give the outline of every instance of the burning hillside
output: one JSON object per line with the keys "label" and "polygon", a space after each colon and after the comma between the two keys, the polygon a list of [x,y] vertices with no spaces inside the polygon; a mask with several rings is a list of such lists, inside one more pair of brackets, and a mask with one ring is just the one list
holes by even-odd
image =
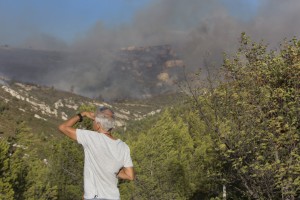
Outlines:
{"label": "burning hillside", "polygon": [[43,51],[27,49],[2,48],[0,52],[0,73],[10,78],[20,81],[30,82],[50,86],[72,92],[95,98],[109,99],[142,98],[160,94],[174,90],[174,82],[182,80],[182,70],[184,63],[169,45],[160,45],[158,46],[136,47],[132,46],[115,51],[108,56],[105,56],[98,52],[97,59],[92,59],[81,52],[63,52]]}

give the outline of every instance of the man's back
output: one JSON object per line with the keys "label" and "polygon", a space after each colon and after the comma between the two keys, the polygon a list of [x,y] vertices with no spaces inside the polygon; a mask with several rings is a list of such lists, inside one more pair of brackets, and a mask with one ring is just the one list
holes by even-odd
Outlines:
{"label": "man's back", "polygon": [[78,143],[82,144],[84,148],[85,157],[84,174],[84,192],[85,190],[84,198],[89,199],[96,197],[100,198],[109,199],[119,199],[120,197],[119,191],[117,187],[118,180],[116,176],[119,170],[123,167],[133,167],[132,160],[131,160],[129,147],[125,143],[119,139],[115,140],[108,137],[104,134],[93,131],[77,129],[76,131],[77,139]]}
{"label": "man's back", "polygon": [[[94,112],[82,112],[64,122],[57,127],[65,135],[83,145],[85,154],[84,179],[84,199],[120,199],[120,194],[117,185],[118,181],[117,177],[126,180],[134,180],[135,177],[129,148],[125,143],[120,140],[115,139],[115,137],[110,133],[115,126],[115,120],[114,113],[110,108],[104,107],[100,107]],[[93,121],[92,127],[93,131],[79,129],[75,129],[73,126],[78,122],[82,122],[84,117],[85,117]]]}

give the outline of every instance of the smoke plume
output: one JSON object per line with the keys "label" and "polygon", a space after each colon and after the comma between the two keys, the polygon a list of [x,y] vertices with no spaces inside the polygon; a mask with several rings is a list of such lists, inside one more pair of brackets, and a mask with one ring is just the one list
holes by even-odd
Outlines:
{"label": "smoke plume", "polygon": [[[22,47],[32,48],[31,53],[26,50],[26,55],[20,55],[15,57],[25,64],[18,68],[1,68],[1,72],[17,79],[49,85],[65,90],[72,88],[78,93],[92,97],[103,96],[107,98],[114,98],[120,96],[126,96],[137,97],[142,94],[147,94],[147,88],[140,87],[131,79],[122,75],[114,76],[115,70],[112,66],[120,49],[124,47],[133,46],[142,47],[169,44],[191,71],[202,67],[207,61],[218,64],[222,59],[222,52],[232,52],[236,50],[241,32],[245,32],[255,41],[263,40],[275,48],[285,38],[289,38],[300,35],[300,2],[296,0],[262,0],[258,10],[250,17],[245,19],[241,16],[233,15],[233,11],[224,5],[221,0],[191,0],[187,1],[177,0],[155,0],[147,7],[141,10],[136,15],[131,22],[113,27],[106,27],[100,20],[84,34],[77,38],[72,43],[67,44],[46,34],[31,37],[22,43]],[[37,50],[51,50],[51,54],[47,54],[43,60],[29,57],[37,54]],[[232,4],[239,4],[240,0],[231,0]],[[38,54],[43,54],[43,51],[38,51]],[[26,73],[29,69],[32,73]],[[115,77],[112,81],[110,77]]]}

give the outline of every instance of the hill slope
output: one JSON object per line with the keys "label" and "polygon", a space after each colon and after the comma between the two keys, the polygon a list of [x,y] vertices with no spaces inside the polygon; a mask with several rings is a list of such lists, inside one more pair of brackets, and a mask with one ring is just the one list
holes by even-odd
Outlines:
{"label": "hill slope", "polygon": [[163,107],[171,102],[176,100],[172,94],[153,98],[148,100],[137,100],[109,103],[85,97],[68,92],[56,90],[52,87],[48,87],[32,84],[27,84],[15,82],[9,83],[4,79],[2,78],[0,86],[0,134],[10,135],[14,134],[15,129],[18,122],[24,121],[35,131],[44,132],[48,134],[56,133],[57,132],[56,128],[59,123],[71,116],[75,115],[81,105],[109,106],[116,111],[117,122],[117,126],[124,127],[130,120],[139,120],[159,113]]}

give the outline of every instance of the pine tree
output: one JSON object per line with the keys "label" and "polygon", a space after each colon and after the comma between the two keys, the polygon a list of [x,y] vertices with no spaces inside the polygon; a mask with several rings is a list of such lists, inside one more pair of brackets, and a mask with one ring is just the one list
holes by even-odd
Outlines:
{"label": "pine tree", "polygon": [[10,146],[7,140],[6,139],[1,137],[0,140],[0,199],[6,199],[10,200],[14,199],[14,192],[13,187],[11,183],[10,164],[10,151],[9,153]]}

